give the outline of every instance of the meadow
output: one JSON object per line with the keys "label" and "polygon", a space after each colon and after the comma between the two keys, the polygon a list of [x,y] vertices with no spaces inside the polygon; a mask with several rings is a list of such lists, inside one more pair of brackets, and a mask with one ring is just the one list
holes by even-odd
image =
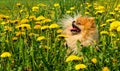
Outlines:
{"label": "meadow", "polygon": [[[0,0],[0,71],[120,71],[120,1],[118,0],[47,0],[41,1],[43,0]],[[66,53],[67,47],[64,45],[65,39],[67,36],[62,34],[63,28],[62,30],[62,25],[61,25],[57,22],[64,17],[66,15],[75,16],[73,15],[80,14],[83,16],[94,17],[99,33],[99,43],[94,45],[96,46],[95,47],[91,46],[85,47],[83,47],[81,51],[78,52],[78,54],[72,54],[66,57]],[[80,44],[78,41],[78,48]]]}

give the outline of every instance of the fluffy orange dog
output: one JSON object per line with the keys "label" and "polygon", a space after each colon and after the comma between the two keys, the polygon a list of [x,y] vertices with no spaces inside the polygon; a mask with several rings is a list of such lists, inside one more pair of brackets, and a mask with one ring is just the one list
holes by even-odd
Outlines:
{"label": "fluffy orange dog", "polygon": [[74,18],[73,18],[70,16],[66,16],[66,18],[62,19],[61,22],[64,28],[63,34],[67,35],[67,38],[64,40],[66,40],[66,44],[67,44],[69,48],[67,52],[68,53],[72,52],[73,50],[73,53],[77,53],[78,51],[77,44],[76,46],[78,39],[80,42],[82,47],[83,46],[88,46],[93,44],[98,41],[98,31],[96,27],[96,25],[94,21],[94,18],[88,17],[77,16]]}

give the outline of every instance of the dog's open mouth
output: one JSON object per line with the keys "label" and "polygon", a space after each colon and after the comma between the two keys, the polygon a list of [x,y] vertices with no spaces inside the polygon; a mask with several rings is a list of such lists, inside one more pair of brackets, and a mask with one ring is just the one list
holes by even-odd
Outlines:
{"label": "dog's open mouth", "polygon": [[77,33],[81,31],[74,23],[76,22],[74,21],[72,22],[72,26],[73,28],[71,30],[72,33]]}

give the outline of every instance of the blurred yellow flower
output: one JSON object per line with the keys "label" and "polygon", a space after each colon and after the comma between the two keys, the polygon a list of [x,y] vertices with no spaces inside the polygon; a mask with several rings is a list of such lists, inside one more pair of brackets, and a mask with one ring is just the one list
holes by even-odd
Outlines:
{"label": "blurred yellow flower", "polygon": [[71,56],[68,56],[65,62],[73,61],[76,60],[80,60],[80,62],[83,58],[83,56],[79,57],[74,55],[69,55]]}
{"label": "blurred yellow flower", "polygon": [[107,23],[111,23],[115,21],[115,19],[110,19],[106,20]]}
{"label": "blurred yellow flower", "polygon": [[12,27],[6,26],[4,27],[4,31],[10,31],[8,32],[12,31]]}
{"label": "blurred yellow flower", "polygon": [[98,10],[104,10],[105,9],[104,6],[96,6],[95,9]]}
{"label": "blurred yellow flower", "polygon": [[89,15],[90,13],[89,12],[85,12],[85,15]]}
{"label": "blurred yellow flower", "polygon": [[110,71],[108,67],[104,67],[103,66],[102,71]]}
{"label": "blurred yellow flower", "polygon": [[7,24],[7,23],[3,21],[3,22],[0,23],[3,25]]}
{"label": "blurred yellow flower", "polygon": [[110,15],[115,15],[115,12],[109,12]]}
{"label": "blurred yellow flower", "polygon": [[30,30],[31,28],[30,24],[22,24],[17,26],[16,25],[16,29],[19,29],[23,31],[26,30]]}
{"label": "blurred yellow flower", "polygon": [[108,24],[101,24],[100,27],[104,27]]}
{"label": "blurred yellow flower", "polygon": [[37,41],[40,41],[45,40],[45,37],[43,36],[39,36],[37,39]]}
{"label": "blurred yellow flower", "polygon": [[49,27],[50,29],[59,28],[59,25],[55,23],[51,24]]}
{"label": "blurred yellow flower", "polygon": [[75,8],[76,7],[71,7],[70,10],[74,10]]}
{"label": "blurred yellow flower", "polygon": [[110,33],[107,31],[101,31],[100,34],[102,35],[106,35],[104,34],[108,35]]}
{"label": "blurred yellow flower", "polygon": [[96,64],[97,63],[97,59],[95,58],[93,58],[91,59],[92,63]]}
{"label": "blurred yellow flower", "polygon": [[46,23],[53,21],[52,20],[47,18],[43,20],[45,24]]}
{"label": "blurred yellow flower", "polygon": [[0,57],[3,58],[12,56],[11,55],[11,53],[7,52],[3,52]]}
{"label": "blurred yellow flower", "polygon": [[19,13],[23,13],[24,11],[25,10],[20,10]]}
{"label": "blurred yellow flower", "polygon": [[39,9],[39,7],[37,6],[33,6],[32,9],[32,11],[37,12]]}
{"label": "blurred yellow flower", "polygon": [[55,7],[60,7],[59,3],[55,3],[54,6]]}
{"label": "blurred yellow flower", "polygon": [[12,40],[14,41],[18,40],[18,37],[13,37]]}
{"label": "blurred yellow flower", "polygon": [[44,30],[49,28],[49,26],[44,25],[46,26],[41,26],[41,30]]}
{"label": "blurred yellow flower", "polygon": [[84,64],[77,64],[75,67],[76,70],[85,69],[86,67],[86,65]]}
{"label": "blurred yellow flower", "polygon": [[104,10],[99,10],[101,11],[96,11],[95,15],[96,14],[101,14],[105,12]]}
{"label": "blurred yellow flower", "polygon": [[20,22],[20,24],[28,23],[30,21],[27,19],[22,19]]}
{"label": "blurred yellow flower", "polygon": [[46,49],[51,49],[46,45],[41,46]]}
{"label": "blurred yellow flower", "polygon": [[119,8],[117,7],[113,10],[118,11],[119,11]]}
{"label": "blurred yellow flower", "polygon": [[15,4],[19,7],[23,6],[20,4],[22,3],[20,3]]}
{"label": "blurred yellow flower", "polygon": [[36,20],[36,17],[34,16],[29,16],[29,19],[34,20]]}
{"label": "blurred yellow flower", "polygon": [[1,14],[0,15],[0,19],[9,19],[11,17],[6,15]]}
{"label": "blurred yellow flower", "polygon": [[57,32],[58,33],[62,33],[63,30],[62,29],[58,29]]}
{"label": "blurred yellow flower", "polygon": [[117,27],[117,32],[120,32],[120,26]]}
{"label": "blurred yellow flower", "polygon": [[16,36],[25,35],[25,32],[15,32]]}
{"label": "blurred yellow flower", "polygon": [[34,23],[36,24],[37,25],[43,24],[42,23],[38,21]]}
{"label": "blurred yellow flower", "polygon": [[43,16],[39,16],[39,18],[38,16],[36,20],[39,21],[44,20],[46,18]]}
{"label": "blurred yellow flower", "polygon": [[67,36],[68,35],[61,34],[56,36],[59,38],[66,38]]}
{"label": "blurred yellow flower", "polygon": [[110,26],[109,31],[116,30],[119,25],[120,27],[120,21],[115,21],[111,23]]}
{"label": "blurred yellow flower", "polygon": [[40,29],[42,27],[40,25],[36,25],[35,24],[34,29]]}
{"label": "blurred yellow flower", "polygon": [[67,10],[66,13],[69,14],[72,12],[69,10]]}

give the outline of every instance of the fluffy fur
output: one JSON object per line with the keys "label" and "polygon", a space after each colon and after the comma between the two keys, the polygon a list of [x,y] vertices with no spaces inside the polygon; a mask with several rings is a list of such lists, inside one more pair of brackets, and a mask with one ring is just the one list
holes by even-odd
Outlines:
{"label": "fluffy fur", "polygon": [[63,30],[64,28],[63,34],[67,35],[67,39],[66,37],[65,41],[66,39],[66,43],[68,46],[69,47],[67,53],[69,53],[73,51],[75,53],[79,52],[78,51],[77,44],[76,46],[78,39],[80,42],[82,47],[85,46],[93,45],[94,43],[98,42],[98,31],[95,23],[94,18],[90,17],[83,17],[79,15],[78,15],[74,17],[68,16],[68,15],[64,17],[66,18],[61,19],[60,23],[63,25]]}

